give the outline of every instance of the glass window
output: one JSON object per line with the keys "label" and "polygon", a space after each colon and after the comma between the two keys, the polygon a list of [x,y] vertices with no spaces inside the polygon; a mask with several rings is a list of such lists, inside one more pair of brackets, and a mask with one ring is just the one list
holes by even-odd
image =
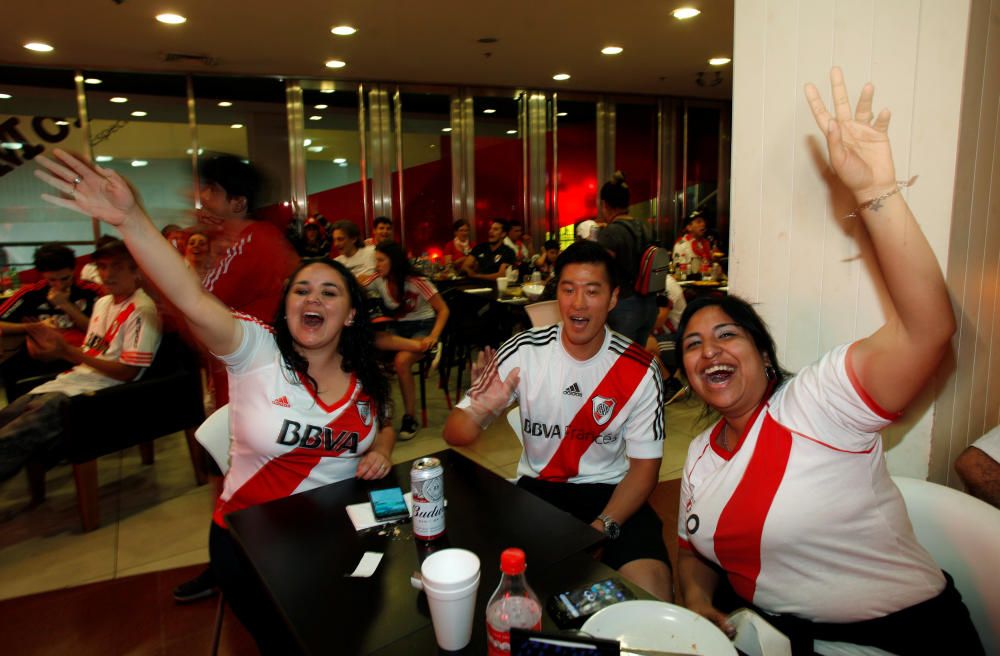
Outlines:
{"label": "glass window", "polygon": [[[403,232],[406,250],[416,255],[444,244],[452,237],[452,222],[451,141],[449,133],[451,96],[447,94],[407,92],[401,92],[402,115],[403,195]],[[393,194],[395,199],[399,198],[398,177],[393,176]],[[394,222],[399,223],[398,203],[394,203]]]}
{"label": "glass window", "polygon": [[524,204],[523,145],[522,136],[519,132],[519,116],[521,100],[503,96],[474,98],[474,123],[475,217],[464,217],[471,221],[475,219],[478,241],[485,241],[491,221],[496,218],[514,222],[526,227]]}
{"label": "glass window", "polygon": [[0,249],[0,266],[9,265],[18,270],[33,267],[33,252],[38,245],[55,240],[66,242],[80,255],[92,252],[93,226],[91,218],[51,205],[39,197],[52,189],[33,175],[38,166],[31,161],[39,154],[51,155],[52,148],[58,147],[71,152],[86,154],[86,146],[79,122],[73,72],[0,67]]}
{"label": "glass window", "polygon": [[600,186],[597,174],[596,104],[592,102],[571,101],[560,98],[557,107],[557,141],[558,155],[557,186],[559,227],[572,226],[585,219],[593,219],[598,215],[597,198]]}
{"label": "glass window", "polygon": [[615,166],[625,174],[629,187],[631,203],[629,211],[630,216],[641,219],[649,219],[654,217],[657,186],[657,106],[653,104],[634,104],[616,103],[615,153]]}
{"label": "glass window", "polygon": [[[687,105],[687,144],[685,200],[688,215],[697,209],[704,214],[709,232],[717,233],[719,228],[718,221],[719,150],[721,112],[719,108],[693,105]],[[724,251],[728,253],[728,230],[723,234],[718,234]]]}
{"label": "glass window", "polygon": [[[86,78],[101,79],[102,84],[86,84],[86,96],[93,153],[96,161],[128,178],[140,194],[147,211],[159,228],[169,224],[187,225],[192,222],[190,211],[193,206],[193,177],[190,152],[192,144],[187,111],[186,79],[179,76],[143,74],[87,73]],[[104,225],[104,232],[114,232]]]}

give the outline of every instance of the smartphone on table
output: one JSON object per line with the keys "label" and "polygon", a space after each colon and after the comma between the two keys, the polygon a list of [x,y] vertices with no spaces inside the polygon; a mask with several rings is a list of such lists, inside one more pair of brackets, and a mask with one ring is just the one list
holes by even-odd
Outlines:
{"label": "smartphone on table", "polygon": [[369,491],[369,496],[374,517],[379,521],[385,521],[409,517],[409,512],[401,488],[397,487],[378,489]]}
{"label": "smartphone on table", "polygon": [[579,627],[592,615],[603,608],[623,601],[636,599],[634,594],[630,590],[617,580],[608,578],[592,584],[557,594],[549,598],[548,605],[549,614],[558,626],[563,629]]}

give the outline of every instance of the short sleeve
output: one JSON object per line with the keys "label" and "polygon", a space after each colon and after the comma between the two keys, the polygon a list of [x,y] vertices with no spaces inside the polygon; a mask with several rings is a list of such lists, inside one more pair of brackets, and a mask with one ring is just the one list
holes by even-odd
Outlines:
{"label": "short sleeve", "polygon": [[636,403],[622,428],[625,439],[627,456],[631,458],[644,459],[662,458],[664,441],[663,391],[661,377],[654,364],[651,364],[635,393]]}
{"label": "short sleeve", "polygon": [[137,304],[135,311],[131,313],[124,327],[122,349],[118,362],[132,366],[147,367],[151,365],[155,353],[159,345],[161,333],[159,317],[154,304],[149,300]]}
{"label": "short sleeve", "polygon": [[971,445],[976,447],[988,455],[994,460],[1000,462],[1000,426],[996,426]]}
{"label": "short sleeve", "polygon": [[274,336],[271,329],[250,316],[239,313],[234,313],[234,317],[238,320],[242,330],[241,344],[231,353],[226,355],[216,355],[231,373],[243,373],[273,362],[274,352],[276,348]]}
{"label": "short sleeve", "polygon": [[408,281],[417,292],[422,299],[428,300],[439,293],[436,287],[428,278],[421,276],[412,278]]}
{"label": "short sleeve", "polygon": [[510,265],[516,264],[516,254],[512,248],[502,245],[500,249],[501,257],[501,262]]}

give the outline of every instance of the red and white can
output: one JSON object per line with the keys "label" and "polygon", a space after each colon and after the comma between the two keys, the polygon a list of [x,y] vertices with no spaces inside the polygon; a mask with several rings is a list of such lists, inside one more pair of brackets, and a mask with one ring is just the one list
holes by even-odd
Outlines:
{"label": "red and white can", "polygon": [[419,540],[428,541],[441,537],[445,531],[445,506],[443,472],[443,466],[439,459],[426,456],[415,461],[411,467],[412,524],[414,537]]}

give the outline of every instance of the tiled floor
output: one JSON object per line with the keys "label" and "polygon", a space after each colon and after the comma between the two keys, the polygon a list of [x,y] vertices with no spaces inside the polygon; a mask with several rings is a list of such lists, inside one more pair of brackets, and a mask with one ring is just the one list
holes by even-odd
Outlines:
{"label": "tiled floor", "polygon": [[[156,463],[150,467],[141,464],[137,448],[100,459],[101,528],[89,533],[81,533],[75,502],[75,492],[71,469],[64,464],[52,470],[47,476],[48,498],[40,507],[25,509],[28,500],[25,476],[20,475],[0,486],[0,600],[94,582],[208,562],[207,530],[214,497],[211,485],[197,487],[182,433],[156,440]],[[699,429],[702,405],[694,401],[679,401],[667,407],[667,434],[660,480],[677,479],[689,442]],[[514,475],[521,447],[506,421],[497,421],[476,444],[459,450],[486,467],[508,478]],[[397,443],[393,461],[400,462],[447,448],[439,434],[448,411],[441,392],[433,387],[433,379],[428,386],[429,427],[420,431],[412,441]],[[167,586],[159,594],[169,594]]]}

